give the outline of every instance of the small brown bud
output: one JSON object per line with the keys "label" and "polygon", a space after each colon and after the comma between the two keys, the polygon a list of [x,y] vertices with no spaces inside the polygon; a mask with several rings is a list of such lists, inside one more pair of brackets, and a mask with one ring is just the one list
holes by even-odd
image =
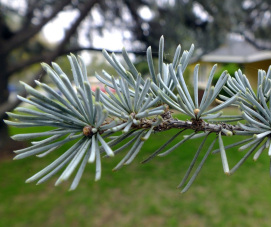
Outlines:
{"label": "small brown bud", "polygon": [[88,125],[84,127],[83,130],[83,134],[88,137],[91,137],[93,133],[92,132],[92,127],[89,125]]}

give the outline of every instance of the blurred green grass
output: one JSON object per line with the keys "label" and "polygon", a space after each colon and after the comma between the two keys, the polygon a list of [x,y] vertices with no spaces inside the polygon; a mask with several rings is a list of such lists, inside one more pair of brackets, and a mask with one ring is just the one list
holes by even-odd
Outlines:
{"label": "blurred green grass", "polygon": [[[57,187],[53,185],[59,174],[44,184],[37,186],[33,183],[25,184],[25,180],[54,160],[60,151],[41,159],[34,157],[14,161],[9,158],[0,161],[0,226],[20,227],[25,226],[92,226],[96,227],[111,226],[221,226],[270,226],[271,220],[270,212],[271,204],[271,183],[269,175],[269,159],[266,150],[255,164],[251,158],[233,175],[229,177],[224,175],[219,154],[211,155],[207,160],[205,165],[192,187],[184,194],[180,194],[176,187],[181,180],[199,145],[201,139],[189,141],[167,156],[162,158],[158,157],[145,165],[139,163],[171,137],[177,130],[155,134],[147,141],[139,155],[131,165],[127,166],[116,172],[112,172],[112,168],[121,160],[123,154],[109,159],[103,159],[103,166],[102,179],[98,182],[94,182],[94,165],[88,165],[76,191],[68,192],[69,186],[72,180]],[[227,153],[231,167],[245,154],[232,148]],[[10,128],[11,134],[19,133],[27,129]],[[241,137],[226,138],[231,141],[238,141]],[[207,141],[212,142],[214,136]],[[36,130],[30,127],[29,131]],[[67,145],[61,150],[67,149]],[[201,160],[203,154],[198,158]]]}

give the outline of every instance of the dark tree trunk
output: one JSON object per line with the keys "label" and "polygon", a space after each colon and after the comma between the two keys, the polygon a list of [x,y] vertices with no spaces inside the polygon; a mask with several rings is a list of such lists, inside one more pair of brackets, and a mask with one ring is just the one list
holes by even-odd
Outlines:
{"label": "dark tree trunk", "polygon": [[[6,62],[7,56],[3,55],[0,55],[0,80],[0,89],[1,93],[0,98],[0,106],[4,104],[5,103],[7,103],[9,95],[8,85],[7,68],[7,60]],[[0,120],[0,153],[4,153],[7,149],[6,150],[6,146],[10,146],[13,142],[12,141],[9,137],[8,132],[8,128],[6,124],[2,121],[7,117],[6,114],[2,116]]]}
{"label": "dark tree trunk", "polygon": [[8,100],[9,93],[8,88],[8,78],[6,74],[6,60],[5,62],[6,56],[2,56],[0,55],[0,73],[0,89],[1,93],[0,100],[0,105],[4,103]]}

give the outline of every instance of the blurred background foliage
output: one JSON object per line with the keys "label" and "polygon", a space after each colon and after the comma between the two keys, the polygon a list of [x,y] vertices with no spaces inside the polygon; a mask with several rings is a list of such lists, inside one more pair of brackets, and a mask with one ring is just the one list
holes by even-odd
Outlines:
{"label": "blurred background foliage", "polygon": [[[89,183],[89,178],[85,179],[85,184],[80,186],[82,191],[69,194],[64,186],[54,190],[51,184],[37,188],[32,185],[23,185],[23,178],[40,169],[38,160],[29,165],[29,160],[12,161],[10,151],[24,145],[9,140],[7,128],[2,121],[6,117],[5,112],[10,111],[19,104],[14,94],[26,95],[18,85],[18,81],[22,80],[34,87],[34,79],[45,80],[39,63],[57,61],[66,72],[71,71],[65,56],[71,52],[81,54],[88,60],[89,76],[104,68],[111,74],[115,73],[102,58],[100,52],[102,48],[119,53],[124,45],[129,52],[143,75],[148,74],[147,66],[144,64],[146,48],[152,46],[153,54],[157,53],[159,36],[164,35],[166,42],[166,58],[172,59],[175,48],[180,43],[183,49],[188,49],[193,42],[196,48],[195,59],[213,50],[222,44],[229,33],[239,33],[248,42],[260,49],[270,49],[271,31],[271,5],[269,0],[230,0],[226,1],[212,0],[60,0],[0,0],[0,159],[0,171],[2,178],[0,185],[0,226],[114,226],[118,225],[125,226],[216,226],[269,226],[270,218],[267,212],[270,208],[270,182],[262,173],[267,160],[261,160],[257,168],[240,173],[229,180],[218,174],[220,165],[216,165],[213,158],[211,162],[214,167],[205,171],[200,179],[191,190],[188,197],[180,197],[173,189],[172,181],[176,182],[180,165],[179,160],[173,157],[159,163],[159,168],[154,164],[148,164],[145,168],[133,167],[128,175],[126,170],[112,178],[109,175],[98,184]],[[149,142],[150,148],[146,147],[146,152],[151,152],[156,142],[161,140],[166,136],[162,135]],[[233,64],[224,66],[231,74],[238,66]],[[190,158],[180,157],[187,165],[193,154],[187,154]],[[171,171],[170,181],[167,174],[163,177],[164,171]],[[192,144],[184,149],[195,150]],[[258,178],[256,184],[252,174]],[[243,181],[248,178],[252,181]]]}

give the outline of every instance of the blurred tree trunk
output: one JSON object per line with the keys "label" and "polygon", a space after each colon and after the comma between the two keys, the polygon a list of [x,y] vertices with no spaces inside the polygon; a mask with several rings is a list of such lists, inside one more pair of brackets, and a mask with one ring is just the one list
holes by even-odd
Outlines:
{"label": "blurred tree trunk", "polygon": [[[13,34],[5,24],[2,16],[0,16],[0,95],[0,107],[2,107],[4,103],[7,103],[9,95],[8,84],[8,79],[7,66],[8,62],[7,61],[8,57],[8,53],[3,52],[4,46],[6,42],[7,41],[14,36],[13,35]],[[11,140],[8,135],[8,130],[7,126],[3,121],[3,120],[6,116],[6,114],[1,114],[0,119],[0,150],[2,151],[3,147],[4,147],[6,142]]]}
{"label": "blurred tree trunk", "polygon": [[[9,95],[8,85],[7,68],[7,61],[6,63],[7,56],[4,56],[4,54],[0,55],[0,89],[1,93],[0,98],[0,106],[1,106],[5,103],[7,103]],[[2,150],[6,143],[12,142],[8,135],[8,129],[7,125],[3,122],[3,119],[6,118],[6,114],[5,113],[2,117],[1,115],[0,128],[0,150]],[[0,50],[2,47],[0,43],[0,45]]]}

